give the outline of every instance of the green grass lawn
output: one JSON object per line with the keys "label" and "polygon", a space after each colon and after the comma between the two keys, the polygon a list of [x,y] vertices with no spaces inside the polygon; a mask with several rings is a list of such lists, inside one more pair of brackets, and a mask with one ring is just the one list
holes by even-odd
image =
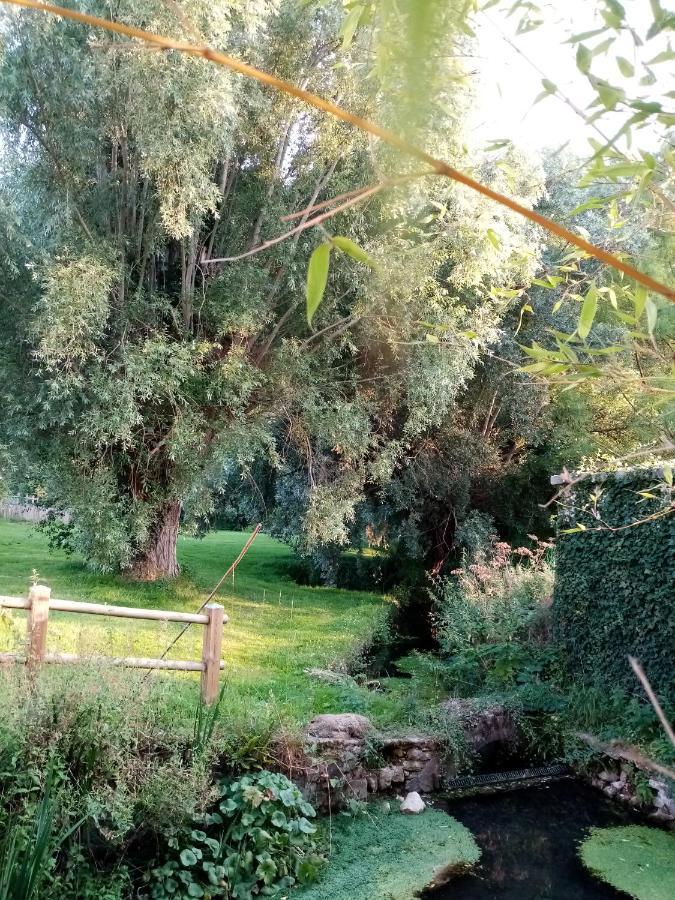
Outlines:
{"label": "green grass lawn", "polygon": [[[389,605],[386,598],[370,593],[297,585],[289,574],[294,554],[280,542],[261,534],[217,597],[229,617],[224,637],[226,701],[230,707],[237,706],[242,715],[253,715],[260,709],[288,724],[300,724],[320,712],[345,710],[354,704],[341,687],[315,680],[303,672],[308,667],[328,667],[353,656],[385,619]],[[81,559],[49,550],[45,537],[28,524],[0,521],[0,595],[26,596],[34,569],[56,598],[181,611],[196,611],[241,549],[247,538],[245,533],[217,532],[200,539],[182,537],[179,542],[179,557],[184,573],[174,582],[136,583],[122,577],[92,573]],[[159,656],[181,625],[53,612],[49,619],[48,644],[50,652],[74,652],[85,656],[108,655]],[[25,613],[8,610],[0,623],[0,651],[20,648],[25,636]],[[197,693],[197,675],[178,673],[153,673],[151,677],[175,686],[176,696],[189,698],[191,708]],[[199,660],[203,628],[193,625],[170,653],[168,658]],[[365,690],[357,702],[369,705]]]}

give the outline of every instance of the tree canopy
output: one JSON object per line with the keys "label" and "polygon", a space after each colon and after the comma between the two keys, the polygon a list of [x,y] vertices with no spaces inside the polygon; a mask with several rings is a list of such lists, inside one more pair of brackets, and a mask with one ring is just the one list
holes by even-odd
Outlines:
{"label": "tree canopy", "polygon": [[[507,529],[542,520],[535,501],[520,502],[518,477],[593,453],[603,442],[576,424],[601,413],[590,382],[573,401],[542,377],[596,359],[619,334],[614,326],[586,347],[600,291],[616,293],[581,252],[545,244],[530,222],[452,183],[418,175],[415,165],[356,130],[198,59],[87,31],[74,22],[12,10],[4,16],[1,90],[3,233],[0,364],[5,415],[0,436],[20,480],[56,508],[70,510],[74,543],[101,569],[130,569],[143,578],[176,574],[175,540],[180,522],[208,517],[219,487],[246,494],[254,508],[272,499],[277,530],[306,551],[336,549],[369,533],[400,542],[435,570],[447,559],[457,527],[472,509],[489,506]],[[340,3],[267,2],[209,3],[124,0],[115,6],[114,18],[151,31],[198,39],[377,120],[525,205],[563,204],[565,177],[543,167],[506,142],[477,155],[467,148],[464,129],[474,94],[463,60],[473,39],[465,3],[429,3],[424,9],[354,5],[346,18]],[[300,227],[281,242],[273,238],[307,221],[327,200],[384,182],[388,185],[311,231]],[[653,302],[624,284],[626,299],[649,318],[653,344]],[[532,344],[532,375],[520,371],[520,344]],[[624,418],[615,446],[634,446],[634,434]],[[565,337],[584,341],[584,356],[575,363]],[[88,0],[77,7],[105,17],[109,7]],[[306,317],[306,289],[316,298],[311,325]],[[597,240],[614,244],[603,217]],[[576,299],[583,284],[586,292],[580,322]],[[636,252],[656,246],[634,237]],[[642,361],[661,376],[662,362]],[[253,472],[266,472],[262,490]]]}

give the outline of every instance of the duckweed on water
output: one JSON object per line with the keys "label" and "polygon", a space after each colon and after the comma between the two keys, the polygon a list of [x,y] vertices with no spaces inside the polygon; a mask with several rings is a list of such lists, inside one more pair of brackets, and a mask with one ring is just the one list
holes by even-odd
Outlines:
{"label": "duckweed on water", "polygon": [[463,872],[477,862],[480,851],[469,830],[464,826],[444,813],[429,809],[419,816],[406,816],[396,812],[387,813],[372,806],[356,818],[334,817],[332,828],[332,856],[320,879],[316,884],[298,890],[291,895],[292,900],[408,900],[418,895],[424,887],[448,874]]}
{"label": "duckweed on water", "polygon": [[671,900],[675,894],[675,836],[651,827],[633,825],[614,828],[595,828],[581,846],[580,853],[584,865],[597,877],[637,900]]}

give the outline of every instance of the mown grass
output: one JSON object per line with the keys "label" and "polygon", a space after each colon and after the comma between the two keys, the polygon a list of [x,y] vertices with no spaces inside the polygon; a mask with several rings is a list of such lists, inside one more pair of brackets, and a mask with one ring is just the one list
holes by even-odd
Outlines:
{"label": "mown grass", "polygon": [[[294,553],[276,540],[261,534],[218,597],[229,617],[223,645],[225,700],[229,713],[252,718],[259,712],[290,725],[300,724],[320,712],[348,710],[350,704],[343,688],[309,677],[304,670],[310,667],[327,668],[353,658],[387,619],[388,599],[372,593],[297,585],[290,574]],[[202,539],[180,537],[179,556],[183,571],[180,578],[172,582],[138,583],[123,577],[97,574],[88,569],[82,559],[49,550],[45,537],[28,524],[2,521],[0,525],[0,594],[26,596],[34,570],[57,598],[149,608],[196,611],[245,543],[247,534],[217,531]],[[180,625],[53,612],[49,619],[49,651],[74,652],[86,657],[100,655],[160,656]],[[152,673],[151,679],[161,679],[175,686],[176,709],[193,710],[197,692],[197,676],[174,673]],[[25,637],[25,613],[12,611],[0,623],[0,651],[20,648]],[[201,652],[202,628],[193,625],[170,653],[169,658],[198,660]],[[366,691],[357,702],[368,705]]]}

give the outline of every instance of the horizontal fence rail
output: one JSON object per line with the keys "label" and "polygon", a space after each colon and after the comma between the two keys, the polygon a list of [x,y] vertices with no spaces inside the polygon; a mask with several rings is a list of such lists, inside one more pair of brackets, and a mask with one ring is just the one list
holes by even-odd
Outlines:
{"label": "horizontal fence rail", "polygon": [[[198,614],[117,606],[105,604],[98,604],[50,598],[49,603],[50,611],[58,611],[76,613],[81,613],[114,617],[201,624],[208,624],[209,616],[205,614]],[[0,596],[0,607],[4,607],[20,609],[30,609],[31,603],[30,598],[21,598]]]}
{"label": "horizontal fence rail", "polygon": [[24,610],[28,612],[26,654],[0,653],[0,663],[25,663],[32,672],[43,664],[78,664],[86,659],[76,654],[47,652],[47,629],[50,611],[61,612],[201,625],[204,631],[201,662],[134,657],[92,657],[85,660],[107,665],[154,670],[195,671],[201,672],[201,690],[203,701],[211,704],[218,696],[220,671],[225,667],[221,657],[223,629],[228,619],[221,604],[208,603],[200,614],[89,603],[51,598],[51,589],[43,585],[33,585],[27,598],[0,595],[0,611],[4,608]]}

